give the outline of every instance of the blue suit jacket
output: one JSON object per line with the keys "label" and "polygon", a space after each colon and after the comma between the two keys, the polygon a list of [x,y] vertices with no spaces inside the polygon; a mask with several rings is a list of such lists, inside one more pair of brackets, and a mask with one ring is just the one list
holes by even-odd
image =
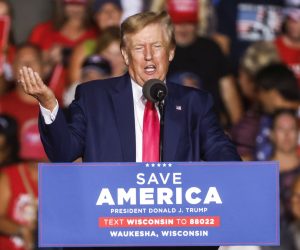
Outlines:
{"label": "blue suit jacket", "polygon": [[[123,76],[102,81],[98,80],[79,85],[76,91],[75,101],[69,106],[71,118],[68,124],[63,112],[60,108],[53,124],[45,125],[44,120],[40,115],[40,128],[42,141],[47,154],[50,160],[56,162],[70,162],[81,156],[85,162],[132,162],[136,161],[135,150],[135,126],[132,89],[129,74]],[[228,161],[241,160],[235,148],[221,128],[213,111],[213,102],[211,97],[208,93],[170,83],[167,83],[168,89],[168,94],[165,100],[164,161]]]}

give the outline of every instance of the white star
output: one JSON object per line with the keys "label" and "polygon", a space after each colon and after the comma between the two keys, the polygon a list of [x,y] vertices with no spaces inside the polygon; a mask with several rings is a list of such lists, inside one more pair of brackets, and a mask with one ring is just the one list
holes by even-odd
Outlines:
{"label": "white star", "polygon": [[155,164],[154,163],[150,164],[153,166],[151,167],[155,167]]}
{"label": "white star", "polygon": [[159,163],[156,165],[159,167],[162,165]]}
{"label": "white star", "polygon": [[170,167],[173,165],[170,163],[167,165]]}
{"label": "white star", "polygon": [[147,164],[144,166],[149,167],[149,163],[145,163]]}
{"label": "white star", "polygon": [[166,167],[166,163],[163,163],[163,167]]}

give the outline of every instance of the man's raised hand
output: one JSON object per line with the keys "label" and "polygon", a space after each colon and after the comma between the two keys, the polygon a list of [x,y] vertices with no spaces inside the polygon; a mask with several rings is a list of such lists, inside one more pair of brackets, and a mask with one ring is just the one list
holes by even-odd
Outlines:
{"label": "man's raised hand", "polygon": [[56,105],[56,98],[52,90],[46,85],[44,83],[38,73],[33,71],[33,69],[29,67],[23,66],[19,71],[18,85],[20,83],[25,93],[32,96],[38,100],[39,102],[43,107],[52,111]]}

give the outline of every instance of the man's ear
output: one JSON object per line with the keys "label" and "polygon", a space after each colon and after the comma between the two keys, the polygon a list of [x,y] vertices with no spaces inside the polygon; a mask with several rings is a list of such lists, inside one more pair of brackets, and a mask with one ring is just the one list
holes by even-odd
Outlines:
{"label": "man's ear", "polygon": [[173,59],[175,54],[175,47],[171,47],[173,48],[170,48],[169,55],[169,61],[170,63]]}
{"label": "man's ear", "polygon": [[129,59],[128,54],[126,50],[127,49],[122,48],[121,51],[121,53],[125,62],[125,63],[128,67],[129,63]]}

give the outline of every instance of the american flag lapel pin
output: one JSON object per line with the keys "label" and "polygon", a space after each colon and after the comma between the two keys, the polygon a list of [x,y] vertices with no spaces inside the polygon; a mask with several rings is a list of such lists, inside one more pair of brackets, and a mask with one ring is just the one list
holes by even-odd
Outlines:
{"label": "american flag lapel pin", "polygon": [[182,110],[182,106],[180,105],[176,105],[176,110],[181,111]]}

